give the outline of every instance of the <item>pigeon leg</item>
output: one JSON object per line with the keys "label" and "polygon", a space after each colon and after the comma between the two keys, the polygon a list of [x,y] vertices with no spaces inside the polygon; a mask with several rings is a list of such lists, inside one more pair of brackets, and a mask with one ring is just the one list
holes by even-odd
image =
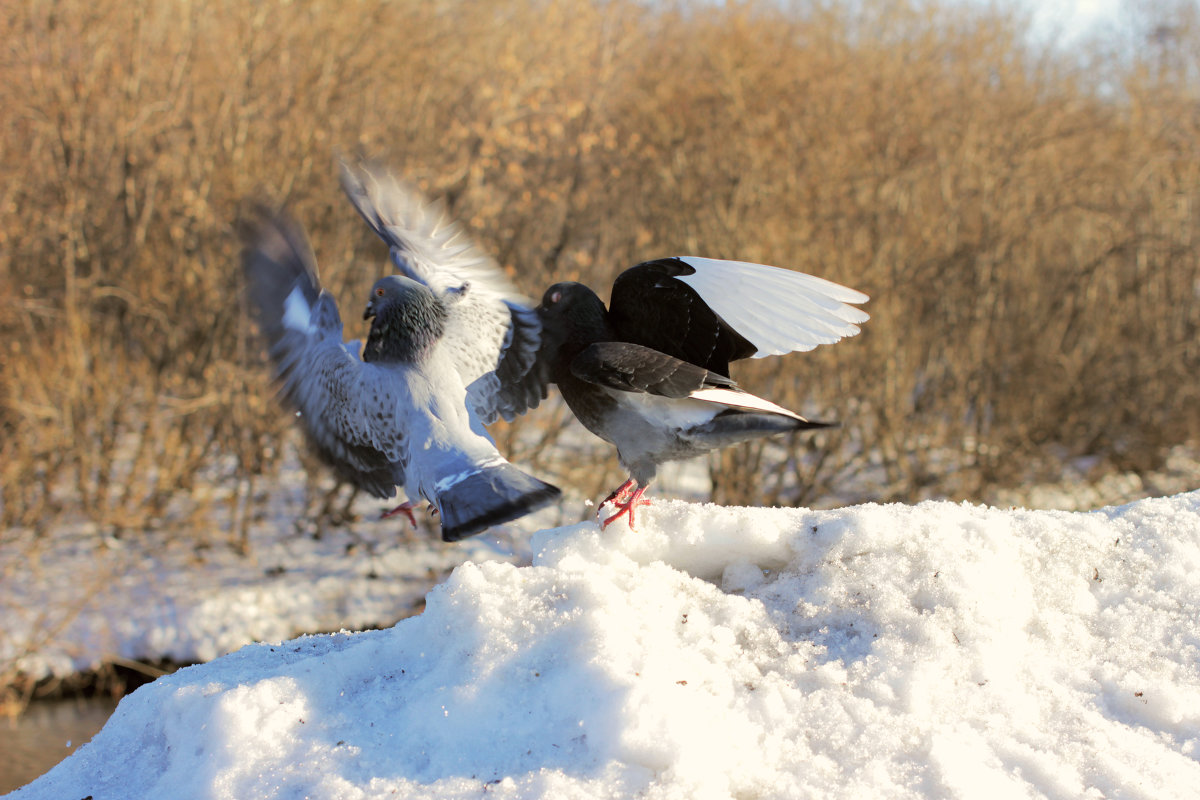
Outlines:
{"label": "pigeon leg", "polygon": [[636,481],[631,477],[602,501],[602,506],[611,502],[623,503],[626,501],[636,485]]}
{"label": "pigeon leg", "polygon": [[381,515],[381,519],[386,519],[398,514],[404,515],[415,528],[416,522],[412,509],[417,505],[411,500],[405,502],[390,510],[385,512]]}
{"label": "pigeon leg", "polygon": [[610,516],[601,523],[602,530],[624,514],[628,514],[628,522],[630,529],[634,531],[634,511],[637,506],[650,504],[650,500],[644,497],[645,487],[639,487],[627,496],[617,499],[616,505],[618,509],[616,513]]}

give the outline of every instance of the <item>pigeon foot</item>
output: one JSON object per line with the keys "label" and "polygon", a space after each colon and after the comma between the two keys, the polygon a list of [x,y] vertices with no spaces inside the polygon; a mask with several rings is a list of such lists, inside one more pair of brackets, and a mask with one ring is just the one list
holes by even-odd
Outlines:
{"label": "pigeon foot", "polygon": [[602,506],[613,502],[622,503],[626,502],[637,484],[635,480],[631,477],[604,499],[601,504]]}
{"label": "pigeon foot", "polygon": [[635,520],[635,508],[639,506],[650,505],[650,500],[644,497],[645,487],[639,487],[630,493],[629,487],[635,483],[631,479],[616,492],[610,500],[606,500],[605,504],[613,500],[617,509],[616,513],[603,520],[601,524],[602,530],[623,515],[628,515],[628,523],[631,530],[635,530],[634,524]]}
{"label": "pigeon foot", "polygon": [[380,518],[385,519],[389,518],[398,514],[404,515],[415,528],[417,524],[412,510],[416,504],[412,501],[407,501],[392,509],[383,513]]}

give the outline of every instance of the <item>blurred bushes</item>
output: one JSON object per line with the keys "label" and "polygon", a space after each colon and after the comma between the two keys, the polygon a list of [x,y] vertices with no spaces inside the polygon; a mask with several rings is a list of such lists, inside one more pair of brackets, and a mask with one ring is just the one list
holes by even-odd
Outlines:
{"label": "blurred bushes", "polygon": [[[691,7],[577,0],[386,2],[26,1],[0,8],[0,166],[0,515],[4,524],[50,525],[60,514],[81,512],[111,527],[153,524],[200,480],[249,487],[274,469],[290,421],[272,399],[260,347],[243,309],[232,223],[248,196],[283,201],[308,229],[327,284],[349,310],[385,265],[385,256],[336,187],[335,153],[378,155],[441,198],[535,299],[550,281],[579,277],[603,289],[621,269],[652,256],[694,254],[759,261],[815,273],[868,292],[872,317],[859,338],[806,354],[739,365],[735,378],[786,406],[845,423],[835,433],[735,448],[715,462],[716,499],[728,502],[817,503],[835,498],[976,497],[985,486],[1021,482],[1050,453],[1099,455],[1116,468],[1154,467],[1164,447],[1200,435],[1200,106],[1195,79],[1200,29],[1180,23],[1147,59],[1126,55],[1086,71],[1026,43],[1021,20],[991,13],[878,2],[850,11],[759,3]],[[619,475],[564,467],[554,456],[563,416],[549,408],[500,431],[503,444],[550,478],[599,496]]]}

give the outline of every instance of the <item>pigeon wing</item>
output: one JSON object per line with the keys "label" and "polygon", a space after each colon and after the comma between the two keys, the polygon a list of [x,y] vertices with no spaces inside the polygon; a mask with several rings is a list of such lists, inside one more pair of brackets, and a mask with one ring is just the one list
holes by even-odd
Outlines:
{"label": "pigeon wing", "polygon": [[[809,427],[826,427],[827,423],[812,423],[794,412],[743,390],[729,378],[649,348],[625,342],[601,342],[588,346],[573,359],[570,366],[575,377],[596,385],[620,391],[675,400],[696,400],[746,411],[755,411],[781,415],[803,422]],[[675,419],[687,418],[687,412]]]}
{"label": "pigeon wing", "polygon": [[439,204],[429,202],[415,188],[401,182],[385,170],[371,165],[355,167],[343,162],[341,174],[344,191],[371,228],[389,247],[392,261],[403,274],[426,285],[446,298],[449,314],[443,345],[448,349],[468,391],[468,399],[477,415],[489,424],[499,415],[508,420],[538,405],[548,394],[545,371],[536,367],[541,338],[541,323],[530,302],[518,293],[493,259],[472,243]]}
{"label": "pigeon wing", "polygon": [[250,299],[267,343],[282,398],[298,411],[300,422],[313,449],[342,478],[378,497],[392,497],[397,484],[403,483],[403,466],[400,456],[400,426],[396,423],[397,395],[382,369],[361,362],[356,343],[342,343],[342,321],[334,299],[320,287],[315,259],[300,228],[280,213],[258,208],[255,221],[243,226],[243,266]]}
{"label": "pigeon wing", "polygon": [[796,271],[756,264],[694,257],[660,259],[637,265],[622,273],[614,283],[610,305],[610,318],[619,334],[627,340],[665,349],[669,353],[727,376],[729,361],[808,350],[857,334],[869,315],[852,305],[867,302],[867,295],[832,282]]}
{"label": "pigeon wing", "polygon": [[651,394],[668,398],[684,398],[708,387],[731,387],[735,385],[729,378],[711,372],[703,368],[648,347],[624,342],[600,342],[587,346],[571,361],[570,369],[575,376],[590,383],[626,392]]}

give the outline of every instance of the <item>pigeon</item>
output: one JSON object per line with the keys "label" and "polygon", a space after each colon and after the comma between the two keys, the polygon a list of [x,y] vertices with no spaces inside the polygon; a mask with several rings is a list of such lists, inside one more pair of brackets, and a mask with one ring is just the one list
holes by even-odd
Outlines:
{"label": "pigeon", "polygon": [[573,414],[593,433],[617,447],[619,461],[630,477],[600,504],[613,503],[616,511],[602,522],[604,528],[625,514],[632,529],[636,507],[650,503],[643,495],[661,463],[694,457],[754,438],[792,431],[830,427],[835,423],[813,421],[742,389],[730,377],[729,362],[807,350],[857,334],[869,315],[853,305],[868,301],[866,294],[814,276],[770,266],[697,257],[675,257],[648,261],[627,269],[614,281],[608,308],[591,288],[576,282],[555,283],[546,290],[538,310],[544,331],[540,359]]}
{"label": "pigeon", "polygon": [[401,485],[409,499],[389,513],[404,513],[412,520],[412,506],[423,498],[440,514],[442,540],[453,543],[552,503],[561,490],[518,469],[502,458],[484,424],[534,408],[546,393],[536,360],[541,341],[537,312],[511,292],[502,274],[416,193],[368,168],[343,167],[343,185],[356,208],[387,243],[401,274],[382,277],[372,287],[363,318],[372,320],[365,344],[343,342],[343,323],[334,298],[321,287],[314,256],[300,227],[281,212],[260,208],[244,230],[243,264],[250,299],[267,343],[282,397],[296,409],[307,439],[318,456],[340,477],[377,498],[393,497]]}

